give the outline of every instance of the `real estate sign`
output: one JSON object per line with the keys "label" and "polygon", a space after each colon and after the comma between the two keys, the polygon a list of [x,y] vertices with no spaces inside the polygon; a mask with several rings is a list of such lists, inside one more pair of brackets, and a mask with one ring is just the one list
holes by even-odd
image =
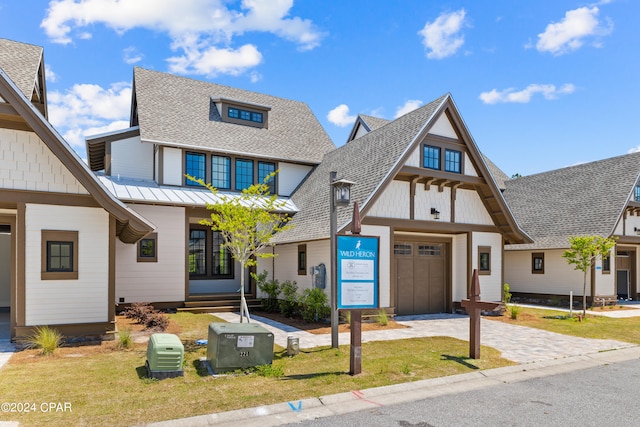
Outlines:
{"label": "real estate sign", "polygon": [[374,236],[346,235],[338,235],[337,240],[337,309],[366,309],[379,307],[379,238]]}

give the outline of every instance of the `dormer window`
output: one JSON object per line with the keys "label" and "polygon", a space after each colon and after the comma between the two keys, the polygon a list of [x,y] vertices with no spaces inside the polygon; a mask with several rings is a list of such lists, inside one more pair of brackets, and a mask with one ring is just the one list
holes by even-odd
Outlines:
{"label": "dormer window", "polygon": [[225,122],[254,127],[263,128],[268,128],[268,114],[272,107],[242,101],[225,98],[212,99],[212,100],[219,112],[221,120]]}

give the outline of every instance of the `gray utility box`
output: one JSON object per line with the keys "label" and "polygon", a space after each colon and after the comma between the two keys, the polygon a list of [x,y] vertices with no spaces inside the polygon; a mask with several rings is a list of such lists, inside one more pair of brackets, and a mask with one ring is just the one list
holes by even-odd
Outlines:
{"label": "gray utility box", "polygon": [[146,365],[148,377],[158,379],[171,378],[184,375],[183,367],[184,353],[184,347],[178,336],[172,334],[159,333],[152,334],[149,340],[147,351],[147,358]]}
{"label": "gray utility box", "polygon": [[272,363],[274,348],[274,337],[272,333],[260,325],[248,323],[220,323],[214,322],[209,325],[208,335],[207,360],[215,374],[225,372]]}

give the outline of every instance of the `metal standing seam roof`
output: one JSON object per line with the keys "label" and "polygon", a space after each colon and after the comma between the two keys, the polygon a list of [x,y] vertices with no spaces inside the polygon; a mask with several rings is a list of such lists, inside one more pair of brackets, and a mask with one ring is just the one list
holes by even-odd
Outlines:
{"label": "metal standing seam roof", "polygon": [[512,250],[568,248],[568,237],[576,235],[597,235],[605,237],[611,236],[629,200],[640,173],[640,152],[523,177],[507,180],[504,196],[518,222],[535,241],[531,244],[506,245],[506,249]]}
{"label": "metal standing seam roof", "polygon": [[25,96],[25,97],[31,101],[34,89],[37,83],[39,68],[43,59],[43,48],[39,46],[23,43],[5,39],[0,39],[0,66],[9,77]]}
{"label": "metal standing seam roof", "polygon": [[[327,152],[334,150],[335,146],[309,107],[304,103],[263,94],[136,67],[134,71],[134,99],[141,139],[163,144],[197,147],[224,152],[236,153],[310,164],[318,164]],[[215,99],[231,99],[251,104],[265,105],[271,108],[268,114],[268,128],[259,128],[223,122],[213,104]]]}
{"label": "metal standing seam roof", "polygon": [[[147,180],[138,180],[127,178],[118,179],[112,176],[108,176],[100,174],[98,178],[105,187],[115,196],[120,200],[127,203],[137,203],[171,205],[198,207],[204,207],[208,204],[217,204],[221,199],[203,187],[184,187],[162,186],[158,185],[155,181]],[[279,197],[278,202],[283,204],[280,212],[284,213],[295,214],[298,210],[295,204],[289,198],[283,197]],[[240,196],[238,192],[226,192],[220,191],[219,194],[231,198]]]}

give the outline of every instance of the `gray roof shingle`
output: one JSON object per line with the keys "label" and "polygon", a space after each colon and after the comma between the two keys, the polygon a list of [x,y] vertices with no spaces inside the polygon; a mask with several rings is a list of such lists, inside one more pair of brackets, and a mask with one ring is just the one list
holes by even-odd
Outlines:
{"label": "gray roof shingle", "polygon": [[361,211],[367,208],[366,203],[392,173],[412,145],[415,139],[429,122],[449,95],[445,95],[420,108],[413,111],[377,129],[358,138],[327,154],[320,165],[312,172],[293,195],[292,199],[300,211],[293,218],[291,223],[294,227],[275,236],[275,242],[308,241],[329,237],[330,172],[337,171],[337,177],[355,182],[351,192],[351,206],[338,209],[338,227],[345,225],[351,218],[354,201],[358,201]]}
{"label": "gray roof shingle", "polygon": [[38,70],[42,60],[43,54],[43,47],[32,45],[5,39],[0,39],[0,66],[27,98],[31,100],[38,76]]}
{"label": "gray roof shingle", "polygon": [[534,240],[534,244],[509,245],[504,248],[513,250],[567,248],[569,236],[578,235],[594,235],[610,237],[625,208],[640,172],[640,153],[625,155],[524,177],[507,180],[504,196],[519,224]]}
{"label": "gray roof shingle", "polygon": [[[313,113],[305,103],[159,72],[135,67],[134,72],[134,87],[141,138],[148,141],[204,148],[218,151],[313,164],[320,163],[324,154],[336,148],[333,143]],[[271,107],[268,118],[268,129],[264,129],[222,122],[218,116],[210,115],[212,99],[224,98]]]}

